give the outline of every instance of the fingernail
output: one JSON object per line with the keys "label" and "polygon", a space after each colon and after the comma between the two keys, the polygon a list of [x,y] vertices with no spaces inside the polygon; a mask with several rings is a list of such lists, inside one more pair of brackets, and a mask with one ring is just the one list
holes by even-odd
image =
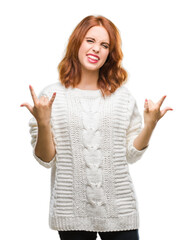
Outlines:
{"label": "fingernail", "polygon": [[21,107],[25,106],[21,104],[20,107]]}
{"label": "fingernail", "polygon": [[173,110],[171,107],[170,110]]}
{"label": "fingernail", "polygon": [[31,88],[31,85],[29,85],[29,88]]}
{"label": "fingernail", "polygon": [[146,102],[149,100],[145,99]]}

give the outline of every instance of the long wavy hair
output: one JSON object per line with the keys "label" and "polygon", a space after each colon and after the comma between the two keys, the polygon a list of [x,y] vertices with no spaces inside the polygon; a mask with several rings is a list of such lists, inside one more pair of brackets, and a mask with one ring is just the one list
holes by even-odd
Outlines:
{"label": "long wavy hair", "polygon": [[128,76],[127,72],[121,65],[123,54],[121,48],[121,39],[119,31],[115,25],[108,19],[102,16],[95,16],[91,15],[84,18],[76,27],[70,36],[65,55],[61,62],[58,64],[59,78],[60,82],[67,88],[70,86],[75,87],[78,85],[81,80],[81,65],[78,58],[78,52],[84,38],[86,34],[91,27],[98,26],[103,26],[107,31],[109,35],[110,41],[109,53],[105,63],[99,70],[99,78],[97,84],[102,93],[103,97],[110,95],[116,91],[122,84],[126,82]]}

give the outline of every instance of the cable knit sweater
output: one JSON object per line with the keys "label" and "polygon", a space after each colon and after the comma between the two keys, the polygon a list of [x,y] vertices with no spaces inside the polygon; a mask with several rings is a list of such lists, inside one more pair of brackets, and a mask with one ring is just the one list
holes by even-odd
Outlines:
{"label": "cable knit sweater", "polygon": [[51,125],[56,151],[55,157],[49,162],[45,162],[35,155],[35,148],[38,130],[35,118],[31,118],[29,123],[34,157],[41,165],[47,168],[51,168],[51,183],[50,200],[49,223],[50,228],[54,230],[83,230],[100,232],[130,230],[139,228],[139,216],[137,200],[133,184],[128,167],[128,163],[133,163],[140,159],[148,147],[140,151],[133,146],[133,141],[140,132],[142,128],[142,118],[140,114],[135,100],[128,89],[124,86],[119,87],[116,92],[104,99],[100,90],[84,90],[70,87],[66,88],[59,82],[50,85],[44,88],[38,96],[45,95],[51,98],[53,92],[56,92],[56,97],[52,107],[51,120]]}

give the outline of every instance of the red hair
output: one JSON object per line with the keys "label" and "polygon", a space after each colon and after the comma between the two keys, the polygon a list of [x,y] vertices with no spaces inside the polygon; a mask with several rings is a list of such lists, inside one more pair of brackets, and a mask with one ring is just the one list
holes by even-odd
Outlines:
{"label": "red hair", "polygon": [[103,95],[109,95],[112,93],[126,81],[128,75],[125,69],[121,67],[121,63],[123,56],[121,48],[121,40],[120,36],[119,31],[116,27],[111,21],[101,15],[96,17],[91,15],[84,18],[76,27],[70,36],[68,44],[66,49],[66,53],[64,57],[58,66],[59,75],[59,79],[63,85],[68,88],[69,86],[76,87],[81,80],[81,66],[78,57],[78,52],[84,38],[86,34],[91,27],[98,26],[103,26],[107,31],[109,35],[110,41],[109,54],[103,66],[99,70],[98,88],[101,89]]}

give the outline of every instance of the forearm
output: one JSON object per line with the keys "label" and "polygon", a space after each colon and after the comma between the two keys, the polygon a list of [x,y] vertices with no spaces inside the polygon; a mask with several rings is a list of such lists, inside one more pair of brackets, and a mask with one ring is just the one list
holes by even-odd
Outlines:
{"label": "forearm", "polygon": [[151,124],[149,125],[145,125],[141,132],[139,134],[135,139],[133,143],[134,147],[138,150],[140,151],[144,149],[144,148],[148,146],[149,142],[150,139],[154,129],[156,125],[151,125]]}
{"label": "forearm", "polygon": [[38,131],[37,142],[35,148],[35,152],[36,156],[40,158],[42,160],[46,162],[50,162],[52,160],[56,153],[55,146],[53,140],[53,138],[50,124],[38,124]]}

